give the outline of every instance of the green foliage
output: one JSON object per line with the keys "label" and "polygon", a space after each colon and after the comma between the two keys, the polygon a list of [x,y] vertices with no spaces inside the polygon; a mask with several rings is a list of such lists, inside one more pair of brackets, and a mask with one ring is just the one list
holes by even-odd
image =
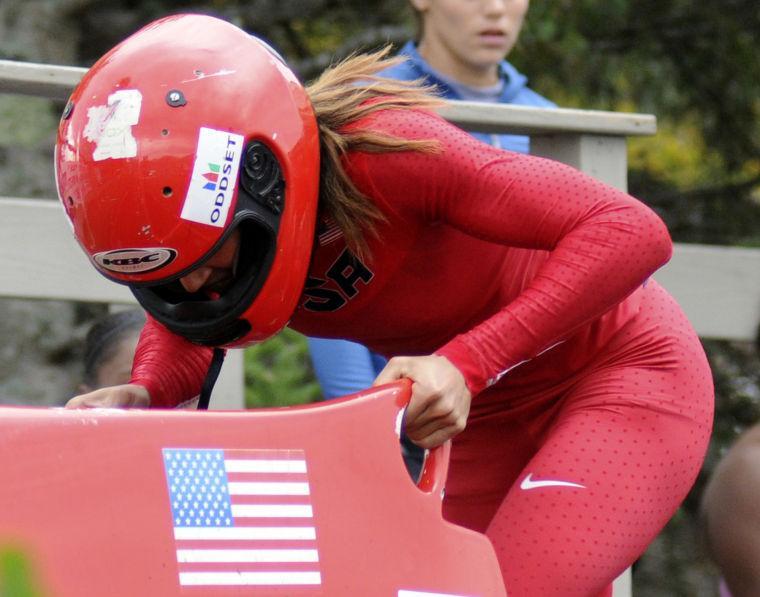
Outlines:
{"label": "green foliage", "polygon": [[645,171],[665,185],[686,189],[709,185],[725,173],[725,163],[718,151],[713,148],[708,147],[701,133],[696,115],[684,115],[681,119],[674,121],[670,119],[661,119],[658,123],[658,131],[654,137],[636,137],[629,140],[629,168]]}
{"label": "green foliage", "polygon": [[[753,0],[732,0],[720,3],[695,3],[688,0],[559,0],[531,4],[531,11],[519,45],[510,58],[530,75],[534,87],[563,106],[654,113],[661,124],[657,137],[633,141],[630,187],[633,193],[656,205],[667,220],[669,211],[681,212],[692,206],[692,218],[682,213],[675,217],[674,237],[678,240],[733,244],[757,244],[760,227],[760,205],[757,198],[760,186],[760,101],[760,62],[756,58],[756,33],[760,28],[760,12]],[[743,219],[746,225],[734,220],[729,226],[714,225],[728,213],[730,220]]]}
{"label": "green foliage", "polygon": [[32,566],[27,556],[20,550],[12,548],[0,548],[0,597],[41,597],[42,594],[37,587],[34,576]]}
{"label": "green foliage", "polygon": [[760,61],[754,58],[756,30],[760,30],[760,11],[752,0],[732,0],[722,3],[694,3],[687,0],[558,0],[532,4],[520,42],[509,59],[530,76],[532,86],[564,107],[652,113],[659,119],[657,136],[629,139],[629,190],[654,208],[665,220],[675,241],[760,246],[760,75]]}
{"label": "green foliage", "polygon": [[28,149],[32,149],[41,143],[49,141],[49,132],[55,129],[57,119],[50,110],[51,101],[46,99],[6,95],[0,94],[0,147],[20,147]]}
{"label": "green foliage", "polygon": [[321,391],[312,371],[305,338],[296,332],[286,329],[279,334],[267,341],[246,349],[244,359],[246,390],[246,404],[247,408],[279,407],[313,402],[321,398]]}

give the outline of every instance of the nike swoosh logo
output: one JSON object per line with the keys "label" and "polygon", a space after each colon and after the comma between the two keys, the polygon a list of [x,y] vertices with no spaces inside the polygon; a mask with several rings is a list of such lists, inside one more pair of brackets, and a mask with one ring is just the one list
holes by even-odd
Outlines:
{"label": "nike swoosh logo", "polygon": [[532,473],[529,473],[522,481],[520,485],[520,489],[527,490],[546,487],[564,487],[587,488],[583,485],[566,481],[550,479],[542,480],[532,480]]}

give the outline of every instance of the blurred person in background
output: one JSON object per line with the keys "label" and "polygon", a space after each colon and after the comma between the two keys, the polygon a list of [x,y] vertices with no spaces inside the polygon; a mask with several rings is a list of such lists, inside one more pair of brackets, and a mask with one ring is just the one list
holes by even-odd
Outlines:
{"label": "blurred person in background", "polygon": [[[140,334],[146,322],[145,312],[140,309],[128,309],[109,313],[95,320],[86,334],[84,348],[82,381],[77,388],[78,394],[87,394],[99,389],[129,383],[132,376],[132,367]],[[197,406],[197,396],[177,406],[191,409]]]}
{"label": "blurred person in background", "polygon": [[94,322],[86,335],[84,349],[84,369],[82,382],[79,386],[79,393],[86,393],[100,388],[127,383],[131,378],[131,370],[139,335],[146,321],[145,313],[139,309],[131,309],[107,314]]}
{"label": "blurred person in background", "polygon": [[703,493],[701,503],[701,516],[709,553],[721,572],[720,597],[757,597],[760,593],[760,510],[757,505],[760,494],[760,424],[756,424],[744,432],[716,466]]}

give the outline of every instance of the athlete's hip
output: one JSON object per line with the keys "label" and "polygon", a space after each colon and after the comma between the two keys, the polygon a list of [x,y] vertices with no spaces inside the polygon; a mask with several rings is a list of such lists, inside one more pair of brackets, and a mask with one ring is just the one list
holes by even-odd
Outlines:
{"label": "athlete's hip", "polygon": [[511,371],[498,383],[475,397],[472,404],[471,417],[489,416],[496,412],[507,410],[518,416],[525,411],[548,408],[560,401],[577,386],[603,371],[628,368],[643,369],[667,377],[673,375],[680,379],[684,370],[700,380],[711,379],[709,367],[699,339],[681,309],[668,293],[652,280],[621,304],[555,348]]}

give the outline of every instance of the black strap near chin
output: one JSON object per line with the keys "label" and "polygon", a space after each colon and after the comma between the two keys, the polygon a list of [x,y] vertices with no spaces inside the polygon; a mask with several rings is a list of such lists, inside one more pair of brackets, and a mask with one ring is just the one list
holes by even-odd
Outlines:
{"label": "black strap near chin", "polygon": [[199,398],[198,406],[198,410],[207,410],[209,406],[212,391],[216,382],[222,366],[226,353],[222,348],[214,348],[212,358],[206,376],[204,380]]}

